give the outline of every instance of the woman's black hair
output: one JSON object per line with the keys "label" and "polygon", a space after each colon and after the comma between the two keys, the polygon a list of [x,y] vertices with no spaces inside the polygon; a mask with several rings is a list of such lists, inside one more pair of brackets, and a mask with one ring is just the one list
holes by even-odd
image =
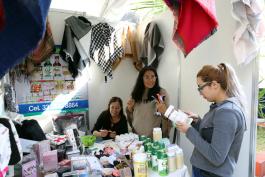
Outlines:
{"label": "woman's black hair", "polygon": [[121,99],[122,98],[116,97],[115,96],[111,98],[108,104],[108,106],[107,111],[110,116],[111,116],[110,111],[110,107],[111,103],[115,102],[119,102],[121,108],[120,113],[119,112],[120,118],[121,118],[125,116],[124,114],[123,107],[123,103]]}
{"label": "woman's black hair", "polygon": [[[156,96],[157,93],[160,93],[161,88],[159,84],[159,81],[157,72],[155,68],[150,66],[146,66],[140,71],[137,78],[136,83],[133,90],[131,94],[132,98],[136,101],[135,102],[149,101],[153,100],[152,96]],[[147,71],[151,71],[155,74],[156,80],[154,87],[148,90],[147,100],[142,100],[142,99],[145,89],[143,77],[144,75]]]}

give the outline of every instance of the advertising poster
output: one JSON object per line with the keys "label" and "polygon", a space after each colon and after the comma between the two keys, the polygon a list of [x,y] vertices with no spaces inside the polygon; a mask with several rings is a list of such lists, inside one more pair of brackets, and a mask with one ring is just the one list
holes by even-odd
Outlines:
{"label": "advertising poster", "polygon": [[88,110],[88,89],[87,82],[85,79],[78,84],[71,74],[68,69],[68,63],[67,63],[61,59],[61,58],[57,51],[55,54],[38,65],[34,65],[34,71],[25,79],[16,79],[14,84],[16,92],[16,101],[18,108],[18,113],[28,116],[38,115],[49,112],[54,112],[58,113],[63,112],[80,112]]}

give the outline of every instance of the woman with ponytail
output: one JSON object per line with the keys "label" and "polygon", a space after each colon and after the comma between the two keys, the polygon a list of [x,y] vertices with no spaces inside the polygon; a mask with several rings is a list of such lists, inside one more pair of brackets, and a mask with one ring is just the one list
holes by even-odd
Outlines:
{"label": "woman with ponytail", "polygon": [[[232,177],[238,158],[243,138],[243,135],[246,129],[245,113],[244,94],[234,70],[230,65],[222,63],[216,67],[211,65],[205,65],[197,74],[197,79],[198,91],[203,98],[212,103],[208,112],[204,115],[202,119],[197,115],[192,113],[186,113],[189,117],[193,119],[191,126],[185,122],[177,122],[176,125],[179,131],[186,134],[186,136],[194,146],[194,149],[190,161],[193,168],[193,177]],[[168,115],[168,108],[161,102],[157,102],[157,108],[161,113],[165,113],[165,116],[170,117],[177,110],[172,110]]]}

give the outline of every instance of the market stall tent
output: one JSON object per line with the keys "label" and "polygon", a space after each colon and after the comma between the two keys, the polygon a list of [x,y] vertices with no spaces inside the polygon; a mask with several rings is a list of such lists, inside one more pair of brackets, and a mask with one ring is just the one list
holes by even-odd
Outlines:
{"label": "market stall tent", "polygon": [[[196,73],[204,64],[212,64],[216,65],[222,62],[227,62],[232,64],[240,78],[247,96],[247,102],[252,103],[256,96],[252,94],[255,90],[255,75],[256,77],[255,61],[245,66],[237,66],[233,53],[232,38],[236,27],[236,23],[229,12],[222,9],[231,9],[231,4],[226,1],[216,1],[217,17],[219,24],[218,32],[211,37],[194,50],[185,58],[172,41],[173,14],[168,10],[154,19],[158,24],[161,30],[165,43],[165,50],[162,56],[161,62],[158,68],[158,72],[162,86],[167,89],[170,96],[170,103],[177,106],[183,110],[189,110],[203,115],[208,109],[209,104],[201,98],[196,89]],[[114,79],[107,83],[104,83],[102,74],[95,64],[90,67],[91,75],[91,80],[89,81],[90,123],[92,126],[95,122],[99,113],[104,109],[107,101],[110,97],[119,94],[125,103],[128,99],[138,72],[132,67],[129,60],[124,60],[114,73]],[[252,146],[252,132],[254,107],[250,103],[248,106],[248,116],[247,123],[249,127],[245,135],[239,160],[235,173],[235,177],[248,177],[253,175],[253,157],[252,155],[254,150]],[[75,14],[75,10],[64,15],[51,9],[49,16],[53,29],[57,32],[53,35],[59,37],[63,27],[58,25],[58,21],[62,21],[66,16]],[[184,151],[185,157],[185,162],[190,168],[189,160],[193,147],[184,136],[181,135],[180,144]],[[61,41],[58,37],[57,42]],[[82,9],[78,12],[82,13]]]}
{"label": "market stall tent", "polygon": [[[236,27],[236,23],[228,9],[231,9],[231,4],[227,1],[216,1],[217,18],[219,23],[218,31],[212,36],[196,48],[185,58],[182,53],[177,47],[172,40],[173,16],[169,10],[152,19],[159,25],[165,45],[165,49],[162,55],[158,71],[161,86],[167,90],[170,96],[170,103],[183,110],[192,111],[202,115],[209,110],[209,104],[201,98],[196,88],[196,76],[197,72],[203,65],[208,64],[216,65],[222,62],[226,62],[231,64],[235,68],[247,96],[248,108],[247,124],[248,128],[245,134],[240,155],[238,164],[235,173],[234,177],[245,177],[254,176],[254,161],[255,143],[254,143],[256,107],[255,107],[257,79],[257,66],[255,60],[246,65],[237,66],[233,50],[233,45],[232,40]],[[138,72],[133,66],[130,60],[125,59],[113,73],[114,79],[104,83],[104,75],[100,70],[96,64],[92,62],[89,68],[90,76],[88,80],[89,109],[90,125],[94,124],[100,112],[105,109],[109,98],[113,96],[119,96],[122,98],[125,106],[135,82]],[[96,0],[90,1],[81,0],[77,1],[64,1],[64,4],[68,4],[67,8],[63,9],[61,0],[54,0],[49,13],[49,17],[56,45],[60,44],[62,39],[64,24],[64,19],[72,15],[82,15],[91,16],[90,11],[83,8],[89,7],[95,9],[95,16],[99,16],[103,13],[106,6],[106,2],[110,3],[115,1]],[[189,160],[193,147],[185,137],[181,134],[179,142],[184,151],[185,157],[185,163],[191,172]],[[79,8],[71,9],[75,3],[80,3]]]}

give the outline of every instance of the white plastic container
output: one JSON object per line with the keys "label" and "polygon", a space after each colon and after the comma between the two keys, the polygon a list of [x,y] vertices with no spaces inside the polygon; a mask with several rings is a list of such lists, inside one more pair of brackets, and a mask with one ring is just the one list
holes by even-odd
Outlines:
{"label": "white plastic container", "polygon": [[176,161],[177,169],[181,169],[182,168],[184,164],[183,159],[183,150],[182,149],[178,149],[176,152]]}
{"label": "white plastic container", "polygon": [[137,153],[133,156],[133,160],[134,172],[135,177],[147,177],[147,155],[144,153]]}
{"label": "white plastic container", "polygon": [[160,141],[162,138],[162,132],[161,128],[155,127],[157,128],[153,128],[153,141],[155,142],[156,141]]}
{"label": "white plastic container", "polygon": [[176,152],[169,152],[167,153],[168,159],[168,166],[169,172],[173,172],[176,171],[177,167],[176,162],[177,164],[176,157]]}

